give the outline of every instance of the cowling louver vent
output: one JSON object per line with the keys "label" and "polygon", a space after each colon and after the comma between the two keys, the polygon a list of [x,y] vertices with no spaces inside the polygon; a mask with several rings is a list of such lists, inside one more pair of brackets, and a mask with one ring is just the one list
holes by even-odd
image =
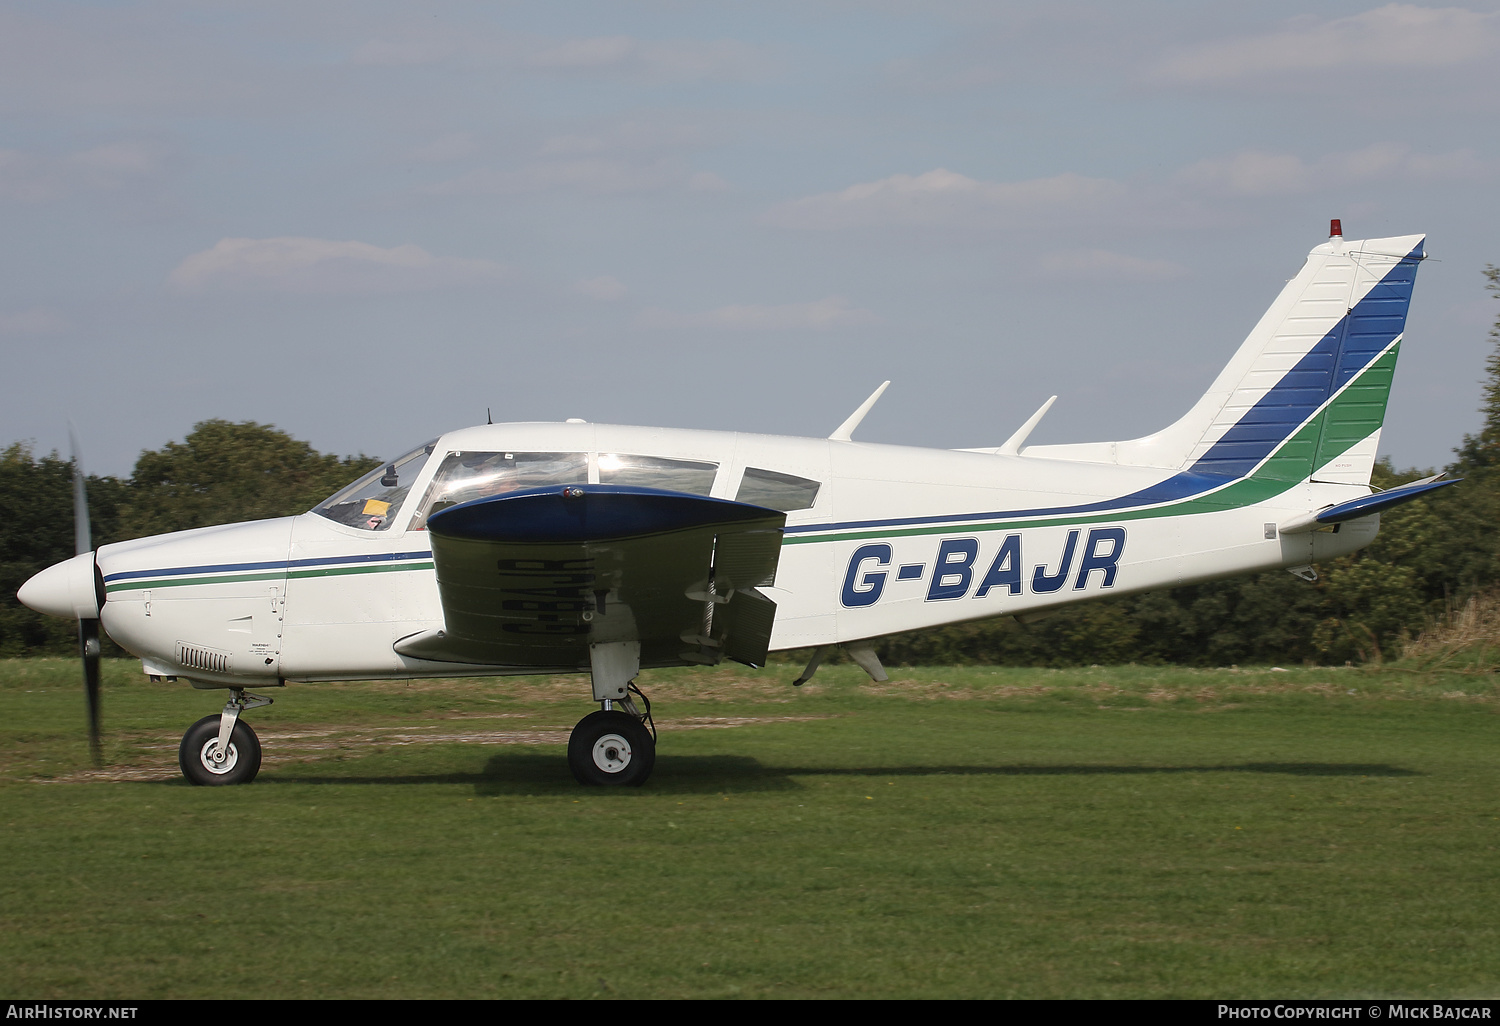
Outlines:
{"label": "cowling louver vent", "polygon": [[186,668],[204,670],[216,673],[229,673],[231,668],[231,657],[227,653],[178,641],[177,646],[177,661]]}

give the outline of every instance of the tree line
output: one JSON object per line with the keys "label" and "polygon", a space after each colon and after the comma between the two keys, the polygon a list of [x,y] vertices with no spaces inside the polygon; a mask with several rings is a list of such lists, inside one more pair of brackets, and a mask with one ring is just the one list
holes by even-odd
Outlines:
{"label": "tree line", "polygon": [[[174,531],[288,515],[306,511],[381,461],[365,456],[341,457],[317,452],[309,445],[269,425],[211,420],[198,424],[182,442],[142,452],[130,477],[91,476],[86,479],[93,544],[103,544]],[[30,611],[15,598],[15,592],[32,574],[74,554],[73,465],[55,453],[39,457],[24,443],[14,443],[0,452],[0,635],[0,656],[73,653],[77,644],[74,623]]]}
{"label": "tree line", "polygon": [[[1023,628],[1008,617],[889,637],[876,648],[887,665],[992,664],[1058,666],[1138,662],[1220,666],[1240,663],[1377,661],[1398,655],[1403,642],[1470,596],[1500,586],[1500,322],[1497,318],[1483,391],[1481,432],[1463,439],[1446,470],[1464,482],[1383,514],[1377,541],[1358,553],[1318,565],[1318,580],[1311,584],[1280,571],[1082,604]],[[211,420],[196,425],[184,441],[141,453],[130,478],[89,477],[88,496],[95,545],[171,531],[301,513],[381,462],[377,458],[327,455],[269,425]],[[39,457],[24,443],[0,451],[0,655],[71,654],[76,644],[73,623],[34,613],[15,600],[15,591],[30,575],[73,554],[72,465],[55,453]],[[1397,470],[1386,461],[1377,465],[1372,484],[1384,489],[1431,474],[1432,468]],[[1488,268],[1488,289],[1500,299],[1500,268]]]}

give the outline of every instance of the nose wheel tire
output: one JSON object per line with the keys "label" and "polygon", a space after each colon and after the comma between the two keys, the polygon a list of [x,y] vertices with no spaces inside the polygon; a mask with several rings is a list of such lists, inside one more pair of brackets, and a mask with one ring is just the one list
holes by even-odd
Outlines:
{"label": "nose wheel tire", "polygon": [[618,711],[598,711],[586,717],[575,726],[570,737],[568,749],[569,766],[578,782],[590,786],[641,786],[649,776],[654,765],[655,745],[650,733],[637,717]]}
{"label": "nose wheel tire", "polygon": [[257,735],[243,719],[237,720],[230,737],[227,751],[220,759],[218,737],[222,718],[216,714],[200,719],[184,734],[179,750],[179,765],[186,779],[194,785],[213,786],[250,783],[257,775],[261,761],[261,747]]}

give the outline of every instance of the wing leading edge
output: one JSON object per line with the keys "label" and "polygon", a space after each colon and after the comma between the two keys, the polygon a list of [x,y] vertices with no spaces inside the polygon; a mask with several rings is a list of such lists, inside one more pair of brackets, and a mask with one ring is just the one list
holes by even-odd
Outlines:
{"label": "wing leading edge", "polygon": [[776,606],[757,587],[774,583],[786,514],[742,503],[656,489],[603,485],[568,485],[514,492],[460,504],[431,515],[428,524],[446,629],[401,638],[394,647],[402,655],[431,660],[571,671],[590,667],[590,646],[639,641],[642,666],[717,663],[723,656],[758,667],[765,662]]}

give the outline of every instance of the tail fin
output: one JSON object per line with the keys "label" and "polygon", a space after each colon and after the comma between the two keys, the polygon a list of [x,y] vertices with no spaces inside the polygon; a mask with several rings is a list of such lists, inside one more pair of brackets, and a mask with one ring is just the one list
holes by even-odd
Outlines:
{"label": "tail fin", "polygon": [[1202,398],[1178,422],[1150,436],[1122,442],[1027,447],[1025,455],[1151,467],[1240,478],[1256,472],[1258,477],[1368,484],[1372,470],[1418,262],[1423,258],[1422,235],[1348,242],[1337,236],[1312,250],[1301,271],[1285,288]]}

